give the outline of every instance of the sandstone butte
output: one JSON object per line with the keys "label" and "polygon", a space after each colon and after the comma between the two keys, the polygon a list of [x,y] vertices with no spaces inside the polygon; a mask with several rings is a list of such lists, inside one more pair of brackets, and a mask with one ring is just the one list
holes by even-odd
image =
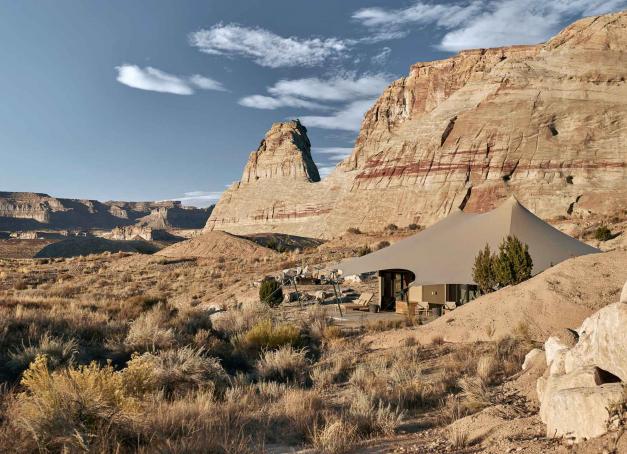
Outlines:
{"label": "sandstone butte", "polygon": [[409,75],[392,83],[365,115],[352,154],[321,182],[312,157],[305,127],[297,121],[274,124],[247,163],[241,180],[230,187],[223,195],[206,224],[206,230],[225,230],[237,234],[273,231],[322,238],[336,236],[351,227],[374,231],[392,223],[402,226],[412,223],[429,225],[458,208],[478,212],[490,209],[512,194],[540,217],[604,215],[627,206],[627,12],[578,20],[544,44],[464,51],[448,59],[412,65]]}

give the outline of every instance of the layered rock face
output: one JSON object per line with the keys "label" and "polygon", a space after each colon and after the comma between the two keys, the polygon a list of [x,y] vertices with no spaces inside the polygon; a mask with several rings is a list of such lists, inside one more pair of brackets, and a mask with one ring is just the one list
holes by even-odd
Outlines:
{"label": "layered rock face", "polygon": [[[333,191],[329,179],[321,182],[316,166],[311,156],[310,144],[305,127],[297,120],[273,125],[262,141],[258,149],[251,154],[240,181],[232,185],[223,195],[214,208],[206,226],[207,230],[233,230],[239,233],[252,233],[270,231],[274,229],[285,232],[310,236],[322,236],[324,232],[323,225],[319,222],[324,215],[329,214],[339,193]],[[336,189],[345,188],[346,184],[336,184]]]}
{"label": "layered rock face", "polygon": [[180,202],[125,202],[119,201],[103,202],[87,200],[55,198],[46,194],[19,192],[0,192],[0,229],[15,231],[38,229],[109,229],[119,226],[126,226],[138,223],[154,228],[178,227],[183,228],[202,228],[209,216],[211,209],[198,209],[182,207]]}
{"label": "layered rock face", "polygon": [[[391,84],[366,114],[352,154],[328,177],[319,183],[301,178],[297,188],[279,184],[279,160],[287,157],[277,152],[267,170],[252,172],[261,159],[252,155],[241,182],[226,192],[206,226],[241,233],[276,231],[314,236],[334,236],[353,226],[366,230],[377,230],[388,224],[431,224],[458,207],[474,212],[492,209],[512,193],[533,212],[545,218],[605,213],[627,206],[627,127],[627,12],[579,20],[545,44],[465,51],[449,59],[413,65],[409,75]],[[251,175],[257,176],[257,193],[267,187],[274,193],[257,196],[251,189]],[[273,146],[267,139],[264,154]],[[243,201],[252,196],[255,202]]]}

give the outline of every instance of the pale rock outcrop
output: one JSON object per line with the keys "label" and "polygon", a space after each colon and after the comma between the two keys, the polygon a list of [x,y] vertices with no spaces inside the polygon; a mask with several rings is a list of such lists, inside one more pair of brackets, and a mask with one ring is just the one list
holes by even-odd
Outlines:
{"label": "pale rock outcrop", "polygon": [[616,303],[602,309],[584,321],[579,331],[580,339],[576,346],[569,350],[564,357],[565,372],[569,373],[581,365],[594,365],[620,378],[623,382],[627,382],[627,306],[623,303]]}
{"label": "pale rock outcrop", "polygon": [[534,363],[537,360],[535,359],[545,355],[544,351],[538,348],[535,348],[526,354],[522,367],[522,370],[525,370],[530,367],[530,365]]}
{"label": "pale rock outcrop", "polygon": [[530,210],[544,218],[610,213],[627,205],[627,150],[624,145],[627,139],[627,11],[579,20],[545,44],[464,51],[448,59],[414,65],[407,76],[391,84],[365,115],[352,154],[320,183],[293,146],[302,150],[309,148],[306,141],[291,140],[290,126],[273,127],[259,150],[252,155],[240,182],[225,192],[207,224],[207,229],[227,230],[233,233],[278,232],[314,237],[334,237],[355,226],[364,231],[378,230],[391,223],[402,226],[412,223],[429,225],[459,208],[473,212],[489,211],[513,193]]}
{"label": "pale rock outcrop", "polygon": [[548,371],[537,380],[536,388],[540,402],[540,417],[547,426],[547,437],[564,437],[577,441],[599,436],[607,432],[610,419],[610,408],[627,398],[626,384],[627,376],[627,305],[619,302],[603,308],[585,320],[577,331],[579,336],[577,343],[569,348],[559,337],[550,337],[545,343]]}
{"label": "pale rock outcrop", "polygon": [[547,437],[557,437],[564,436],[579,441],[600,436],[607,432],[610,414],[607,409],[617,403],[623,398],[624,388],[620,382],[593,387],[587,387],[564,389],[552,394],[551,405],[546,408]]}
{"label": "pale rock outcrop", "polygon": [[627,281],[624,286],[621,293],[620,300],[621,303],[626,303],[627,305]]}

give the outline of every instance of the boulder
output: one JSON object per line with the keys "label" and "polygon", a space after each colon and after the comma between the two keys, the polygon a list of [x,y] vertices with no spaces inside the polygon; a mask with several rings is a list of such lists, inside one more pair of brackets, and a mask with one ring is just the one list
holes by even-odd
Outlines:
{"label": "boulder", "polygon": [[627,382],[627,305],[620,303],[615,303],[604,308],[585,320],[579,330],[580,338],[578,344],[564,354],[564,364],[565,372],[568,373],[578,367],[585,365],[594,365],[614,375],[624,382]]}
{"label": "boulder", "polygon": [[541,403],[540,408],[540,417],[543,422],[547,423],[547,418],[548,411],[553,405],[553,398],[559,392],[568,389],[591,387],[595,387],[602,383],[597,368],[593,367],[583,367],[575,370],[568,374],[553,374],[544,379],[542,385],[537,385],[538,397]]}
{"label": "boulder", "polygon": [[557,336],[550,336],[544,344],[547,365],[549,368],[550,374],[564,373],[564,356],[568,350],[568,346],[562,342]]}
{"label": "boulder", "polygon": [[526,370],[539,358],[544,356],[545,355],[544,351],[538,348],[535,348],[526,354],[522,367],[522,370]]}
{"label": "boulder", "polygon": [[577,442],[582,440],[600,436],[607,432],[610,415],[608,409],[623,399],[624,387],[620,382],[593,387],[584,387],[564,389],[551,395],[550,405],[546,405],[543,420],[547,425],[547,437],[565,437],[573,439]]}

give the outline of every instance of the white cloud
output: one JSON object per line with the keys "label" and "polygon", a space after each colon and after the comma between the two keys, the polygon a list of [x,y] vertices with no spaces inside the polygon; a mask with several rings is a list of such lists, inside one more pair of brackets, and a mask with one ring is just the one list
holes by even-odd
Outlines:
{"label": "white cloud", "polygon": [[204,76],[196,74],[189,78],[190,83],[200,89],[207,90],[226,91],[223,85],[219,82],[213,79],[208,78]]}
{"label": "white cloud", "polygon": [[391,75],[382,73],[376,74],[367,74],[359,77],[353,72],[346,72],[327,79],[322,79],[317,77],[288,80],[280,80],[273,86],[268,88],[268,92],[273,95],[278,97],[285,96],[291,96],[318,100],[319,101],[345,101],[368,97],[378,96],[383,90],[395,77]]}
{"label": "white cloud", "polygon": [[274,68],[300,66],[316,66],[322,64],[326,59],[342,56],[347,49],[348,42],[335,38],[315,38],[303,39],[295,37],[283,37],[262,28],[250,28],[234,24],[218,24],[208,29],[202,29],[191,34],[189,38],[191,45],[205,53],[217,55],[238,55],[252,58],[258,65]]}
{"label": "white cloud", "polygon": [[475,0],[444,4],[435,4],[419,1],[406,8],[392,9],[373,7],[357,10],[351,17],[372,31],[373,42],[389,39],[397,39],[407,35],[412,26],[433,26],[443,29],[445,33],[438,47],[447,51],[458,51],[463,49],[493,47],[516,44],[532,44],[545,41],[570,22],[580,17],[616,11],[627,7],[627,0],[528,0],[524,2],[517,0]]}
{"label": "white cloud", "polygon": [[328,109],[328,107],[321,104],[291,96],[285,96],[273,97],[261,95],[252,95],[241,98],[238,103],[243,106],[252,108],[272,110],[283,107],[294,107],[312,109]]}
{"label": "white cloud", "polygon": [[173,75],[152,67],[141,68],[135,65],[125,64],[116,67],[118,74],[116,80],[121,83],[130,87],[143,90],[182,95],[189,95],[193,94],[195,88],[207,90],[225,90],[221,83],[200,75],[195,75],[188,78]]}
{"label": "white cloud", "polygon": [[352,102],[331,114],[327,116],[301,116],[300,119],[303,124],[308,127],[316,127],[326,129],[342,130],[355,132],[359,130],[364,114],[373,104],[374,99],[369,99]]}
{"label": "white cloud", "polygon": [[371,58],[371,62],[376,65],[382,66],[386,64],[391,54],[391,48],[388,47],[384,47],[380,52],[372,57]]}
{"label": "white cloud", "polygon": [[363,115],[395,76],[388,74],[368,74],[358,77],[354,72],[347,72],[325,79],[316,77],[290,80],[280,80],[267,90],[273,96],[257,95],[250,96],[240,99],[239,103],[247,107],[262,109],[275,109],[281,107],[294,107],[312,110],[319,109],[324,109],[333,111],[329,115],[299,116],[306,126],[351,131],[358,131]]}
{"label": "white cloud", "polygon": [[184,193],[184,196],[180,197],[175,197],[165,200],[168,201],[181,201],[182,204],[188,206],[203,207],[207,207],[211,205],[216,203],[222,195],[222,191],[192,191]]}

